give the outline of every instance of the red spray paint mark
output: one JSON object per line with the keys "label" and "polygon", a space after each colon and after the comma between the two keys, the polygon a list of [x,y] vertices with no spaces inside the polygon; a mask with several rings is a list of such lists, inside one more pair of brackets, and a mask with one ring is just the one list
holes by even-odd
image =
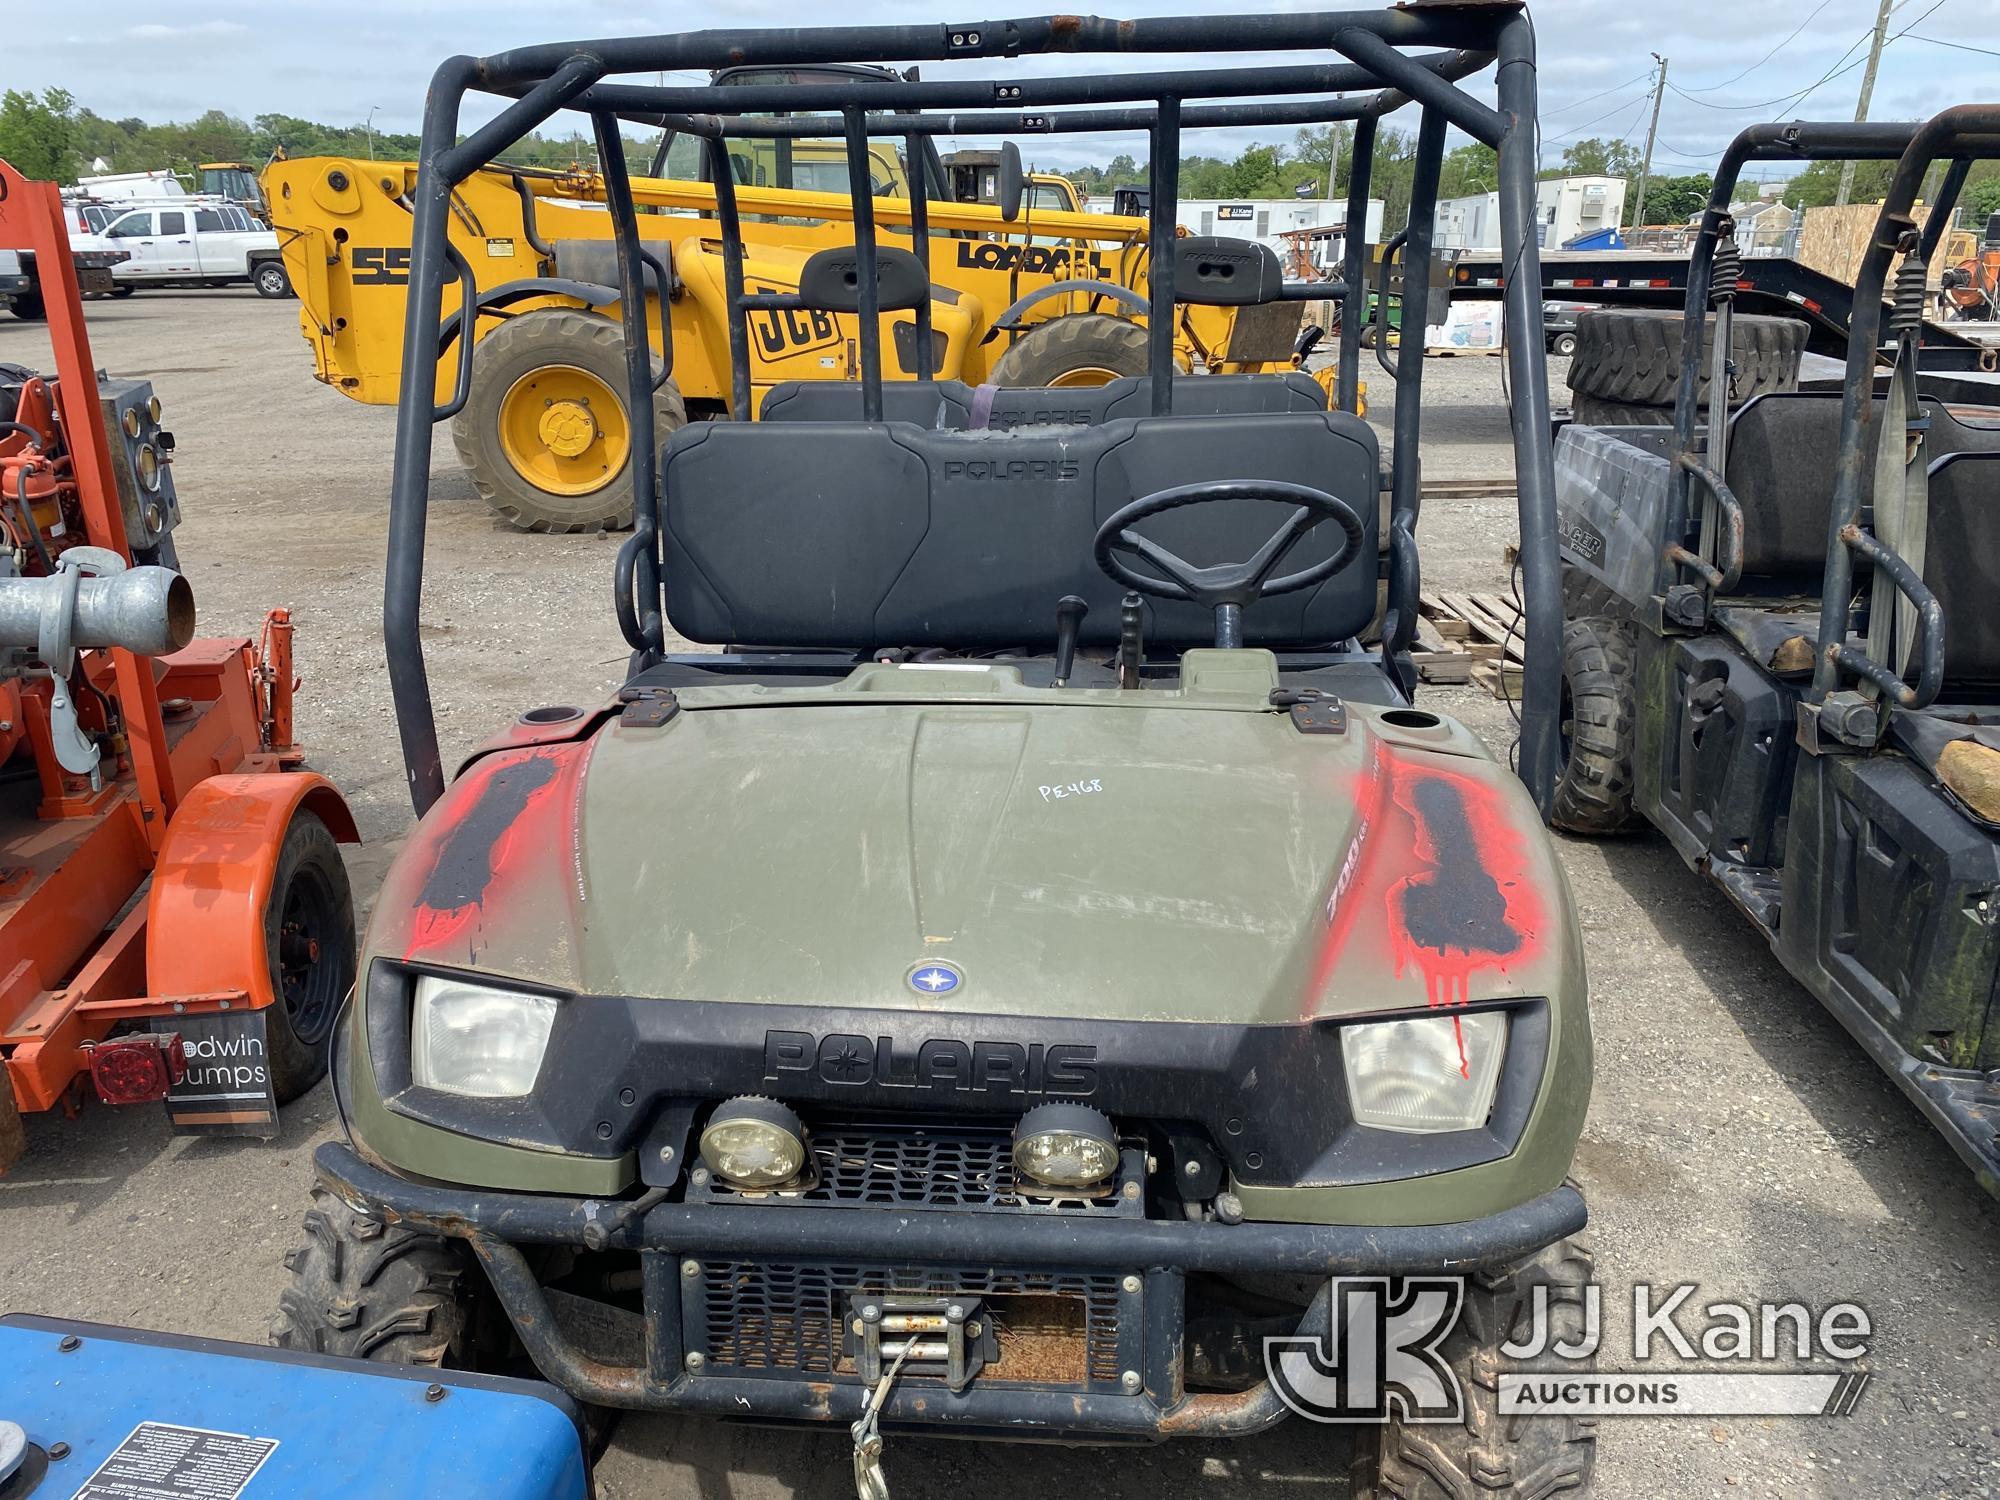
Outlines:
{"label": "red spray paint mark", "polygon": [[1328,930],[1307,1002],[1309,1014],[1351,939],[1364,910],[1380,916],[1397,976],[1413,966],[1424,975],[1428,1002],[1436,1007],[1469,1001],[1474,975],[1504,971],[1540,953],[1543,916],[1522,834],[1516,831],[1500,792],[1478,776],[1404,760],[1378,745],[1376,757],[1357,788],[1358,834],[1328,896]]}
{"label": "red spray paint mark", "polygon": [[588,745],[568,744],[516,754],[496,754],[480,760],[452,789],[439,812],[442,827],[426,840],[435,850],[411,916],[406,959],[422,952],[438,958],[448,948],[455,957],[462,941],[468,961],[477,957],[473,931],[491,904],[496,889],[522,860],[547,859],[573,844],[578,771]]}

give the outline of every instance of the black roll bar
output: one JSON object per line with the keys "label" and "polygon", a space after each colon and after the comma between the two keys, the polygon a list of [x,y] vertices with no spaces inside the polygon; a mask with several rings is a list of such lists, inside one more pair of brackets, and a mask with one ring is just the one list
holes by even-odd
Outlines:
{"label": "black roll bar", "polygon": [[[750,418],[747,307],[738,204],[723,135],[765,133],[782,140],[826,129],[798,111],[835,112],[846,147],[859,279],[859,350],[866,416],[880,418],[882,395],[877,241],[867,142],[879,133],[915,140],[953,131],[1145,130],[1151,140],[1151,243],[1171,247],[1177,222],[1179,140],[1184,129],[1351,119],[1356,125],[1345,276],[1329,293],[1341,299],[1340,400],[1351,406],[1358,389],[1358,336],[1366,296],[1365,221],[1376,120],[1413,101],[1423,109],[1407,297],[1423,298],[1444,128],[1451,123],[1498,148],[1513,390],[1521,549],[1529,631],[1519,773],[1546,810],[1556,769],[1560,610],[1545,361],[1541,361],[1539,270],[1533,223],[1536,94],[1532,27],[1517,4],[1472,3],[1354,12],[1213,15],[1116,21],[1067,14],[968,24],[713,31],[522,48],[482,59],[451,58],[437,70],[427,102],[417,185],[384,612],[385,644],[412,800],[421,814],[443,793],[444,781],[419,628],[434,382],[415,378],[438,359],[443,284],[453,276],[449,205],[454,186],[562,108],[592,115],[617,250],[632,413],[635,531],[618,553],[619,622],[642,660],[658,656],[665,641],[651,395],[672,369],[653,367],[644,296],[648,265],[672,289],[638,234],[618,121],[668,123],[706,142],[724,245],[733,403],[738,419]],[[712,89],[619,82],[628,75],[751,64],[896,63],[1069,54],[1331,52],[1348,60],[1300,66],[953,80],[730,86],[725,120]],[[1398,439],[1389,600],[1392,664],[1413,627],[1419,581],[1414,540],[1421,360],[1403,360],[1399,372]],[[1146,299],[1154,410],[1171,411],[1176,321],[1172,254],[1151,256]],[[456,140],[462,100],[474,90],[512,101],[488,124]],[[1497,59],[1496,108],[1469,95],[1457,83]],[[915,252],[927,263],[928,202],[918,185],[910,207]],[[932,369],[928,308],[917,309],[917,367]],[[753,122],[736,116],[770,109],[793,118]]]}

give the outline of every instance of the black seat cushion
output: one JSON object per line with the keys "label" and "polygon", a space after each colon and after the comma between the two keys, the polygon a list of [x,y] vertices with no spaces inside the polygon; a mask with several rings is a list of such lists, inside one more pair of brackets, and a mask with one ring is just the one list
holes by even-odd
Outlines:
{"label": "black seat cushion", "polygon": [[[1124,376],[1095,387],[996,388],[984,426],[1004,430],[1039,425],[1092,425],[1116,418],[1151,416],[1151,379],[1144,376]],[[1326,392],[1304,372],[1293,370],[1274,375],[1206,375],[1177,377],[1174,386],[1173,414],[1186,416],[1324,411]],[[960,381],[884,381],[884,420],[912,422],[922,427],[970,428],[975,389]],[[859,421],[861,416],[861,386],[856,381],[791,381],[773,386],[761,410],[762,421]]]}
{"label": "black seat cushion", "polygon": [[[899,423],[694,424],[673,434],[665,449],[665,582],[669,620],[687,640],[873,649],[894,646],[988,649],[1043,646],[1054,639],[1056,600],[1074,592],[1091,603],[1083,638],[1094,645],[1115,642],[1120,589],[1094,565],[1091,543],[1100,522],[1134,498],[1203,479],[1267,478],[1311,485],[1347,500],[1363,524],[1363,546],[1351,564],[1315,588],[1261,602],[1245,612],[1245,640],[1274,647],[1328,644],[1355,635],[1369,623],[1375,604],[1378,450],[1369,425],[1348,413],[1117,420],[1083,428],[992,432],[936,431]],[[1247,560],[1290,512],[1278,503],[1236,502],[1183,509],[1145,522],[1145,533],[1198,565]],[[1191,604],[1155,601],[1149,640],[1165,650],[1213,643],[1213,615]],[[1330,522],[1313,531],[1286,560],[1285,571],[1301,570],[1341,545],[1342,533]]]}

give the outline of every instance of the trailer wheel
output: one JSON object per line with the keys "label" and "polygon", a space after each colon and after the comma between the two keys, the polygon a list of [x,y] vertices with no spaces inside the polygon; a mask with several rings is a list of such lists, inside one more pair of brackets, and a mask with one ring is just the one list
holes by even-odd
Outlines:
{"label": "trailer wheel", "polygon": [[[635,513],[630,481],[631,431],[626,404],[627,381],[623,329],[606,317],[570,308],[550,308],[511,317],[474,346],[471,396],[451,425],[455,446],[479,493],[499,515],[522,530],[562,533],[628,527]],[[686,406],[671,379],[652,396],[656,441],[687,423]]]}
{"label": "trailer wheel", "polygon": [[1561,766],[1551,811],[1551,823],[1564,831],[1586,835],[1608,835],[1632,827],[1636,819],[1633,804],[1637,703],[1632,640],[1626,624],[1600,615],[1569,619],[1564,627],[1561,708]]}
{"label": "trailer wheel", "polygon": [[409,1365],[469,1367],[470,1312],[478,1274],[465,1248],[456,1241],[361,1214],[321,1186],[311,1188],[312,1204],[304,1216],[305,1240],[284,1255],[291,1282],[282,1292],[270,1336],[273,1345],[305,1352]]}
{"label": "trailer wheel", "polygon": [[[1653,310],[1592,310],[1579,315],[1576,328],[1576,354],[1567,376],[1571,391],[1613,402],[1666,407],[1674,403],[1682,359],[1684,326],[1682,313]],[[1729,399],[1736,405],[1764,392],[1794,390],[1808,332],[1806,323],[1789,318],[1737,313],[1732,320],[1731,358],[1736,367]],[[1708,365],[1704,358],[1697,399],[1707,401]],[[1711,337],[1715,319],[1709,316],[1704,343]]]}
{"label": "trailer wheel", "polygon": [[42,321],[45,316],[44,300],[39,287],[32,290],[15,294],[10,305],[14,316],[25,321]]}
{"label": "trailer wheel", "polygon": [[1055,388],[1101,386],[1118,377],[1145,375],[1149,368],[1147,331],[1142,325],[1127,319],[1106,314],[1071,314],[1034,326],[1001,355],[992,368],[991,382],[1004,387]]}
{"label": "trailer wheel", "polygon": [[326,1072],[334,1021],[355,979],[357,961],[352,893],[342,859],[332,834],[315,814],[300,807],[286,830],[264,915],[266,944],[277,1001],[266,1013],[268,1059],[276,1098],[282,1104],[298,1097],[315,1085]]}
{"label": "trailer wheel", "polygon": [[260,296],[271,299],[285,298],[293,293],[288,271],[281,259],[266,259],[258,263],[252,270],[252,280],[255,289]]}
{"label": "trailer wheel", "polygon": [[1355,1500],[1451,1500],[1476,1495],[1494,1500],[1542,1500],[1558,1494],[1588,1500],[1595,1463],[1595,1433],[1589,1421],[1573,1416],[1506,1417],[1499,1411],[1499,1379],[1504,1374],[1530,1373],[1545,1365],[1570,1376],[1588,1373],[1596,1362],[1506,1356],[1499,1346],[1529,1332],[1535,1287],[1546,1287],[1551,1342],[1576,1343],[1585,1332],[1584,1288],[1592,1274],[1591,1250],[1575,1240],[1563,1240],[1512,1266],[1469,1279],[1459,1320],[1438,1351],[1457,1376],[1465,1404],[1462,1424],[1391,1422],[1357,1429],[1352,1491]]}

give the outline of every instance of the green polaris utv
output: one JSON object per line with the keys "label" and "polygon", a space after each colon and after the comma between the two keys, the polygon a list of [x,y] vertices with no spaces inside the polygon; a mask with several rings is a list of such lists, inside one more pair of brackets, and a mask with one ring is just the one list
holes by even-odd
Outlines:
{"label": "green polaris utv", "polygon": [[[829,316],[856,342],[861,379],[775,391],[761,421],[692,423],[634,471],[636,527],[620,550],[613,601],[634,658],[613,701],[529,710],[445,779],[418,634],[431,440],[434,381],[402,382],[384,625],[417,828],[382,886],[334,1072],[347,1139],[327,1144],[275,1336],[292,1348],[493,1370],[530,1366],[593,1406],[850,1427],[861,1491],[882,1493],[884,1437],[921,1433],[1081,1442],[1256,1434],[1293,1415],[1355,1423],[1366,1495],[1583,1493],[1594,1456],[1586,1419],[1503,1412],[1506,1376],[1540,1367],[1502,1345],[1538,1329],[1574,1343],[1587,1322],[1585,1203],[1567,1178],[1590,1092],[1591,1048],[1578,924],[1543,822],[1558,752],[1560,583],[1533,217],[1535,96],[1531,25],[1517,5],[1451,4],[1371,12],[701,33],[534,48],[444,64],[429,95],[411,260],[410,359],[465,364],[445,287],[471,287],[451,186],[562,107],[592,116],[620,258],[615,302],[593,303],[626,350],[635,441],[650,449],[648,390],[672,371],[657,300],[676,270],[638,230],[619,146],[621,120],[672,124],[712,151],[739,384],[751,312]],[[1329,284],[1289,285],[1262,244],[1174,235],[1182,131],[1347,120],[1357,133],[1349,222],[1362,222],[1378,119],[1410,104],[1421,113],[1404,295],[1424,300],[1446,123],[1498,147],[1509,256],[1516,458],[1530,651],[1517,775],[1412,696],[1422,360],[1399,362],[1393,473],[1355,405],[1368,247],[1348,245],[1336,402],[1304,374],[1218,377],[1174,368],[1176,308],[1328,297]],[[932,369],[930,243],[919,184],[909,233],[877,232],[866,188],[853,199],[854,244],[815,254],[794,294],[744,287],[728,141],[786,132],[843,138],[858,163],[875,137],[1140,131],[1154,161],[1149,291],[1150,374],[1061,391],[970,389]],[[989,77],[743,86],[720,117],[712,89],[655,84],[662,72],[813,61],[994,60]],[[1311,54],[1285,66],[1037,74],[1046,55],[1231,52]],[[459,106],[474,88],[506,102],[461,140]],[[1379,1336],[1429,1296],[1422,1339]],[[507,316],[506,287],[485,293],[474,316]],[[1497,108],[1459,85],[1492,69]],[[1363,649],[1382,579],[1381,648]]]}

